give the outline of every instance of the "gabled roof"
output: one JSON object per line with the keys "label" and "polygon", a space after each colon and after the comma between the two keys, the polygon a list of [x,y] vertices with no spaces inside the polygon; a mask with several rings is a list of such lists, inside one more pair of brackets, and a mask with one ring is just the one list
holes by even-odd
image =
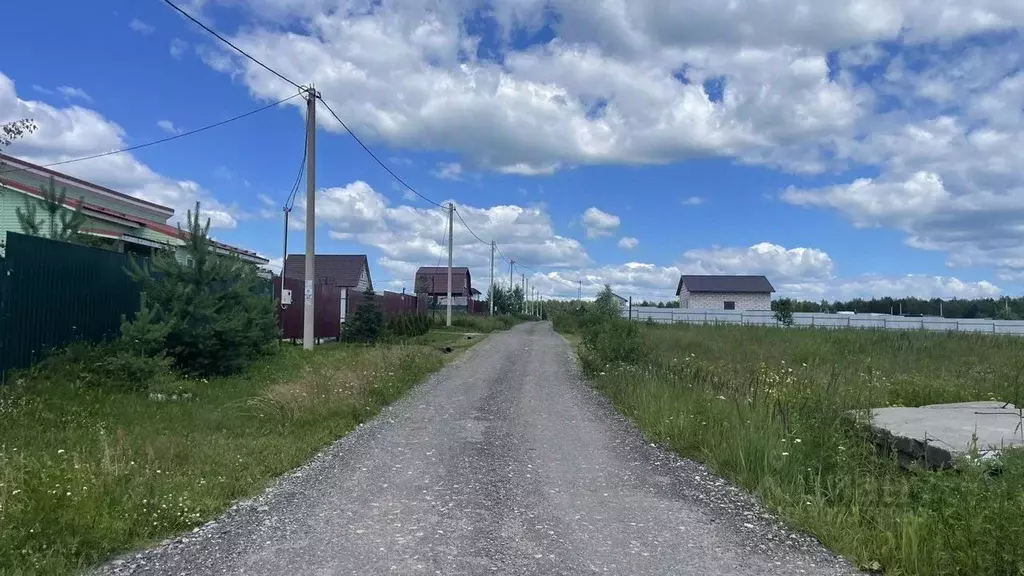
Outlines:
{"label": "gabled roof", "polygon": [[[316,282],[338,287],[353,288],[357,286],[363,272],[365,271],[369,285],[372,290],[372,282],[366,255],[315,255],[314,270]],[[285,264],[286,277],[305,281],[305,254],[292,254],[287,256]]]}
{"label": "gabled roof", "polygon": [[[416,291],[425,288],[427,294],[447,294],[447,279],[448,267],[421,267],[416,271],[414,287]],[[452,267],[452,275],[453,281],[452,296],[465,296],[462,283],[456,280],[465,276],[467,288],[472,291],[470,270],[466,267]]]}
{"label": "gabled roof", "polygon": [[677,287],[676,296],[680,294],[684,285],[689,293],[699,293],[718,292],[725,293],[771,293],[775,291],[773,287],[766,277],[762,275],[682,275]]}

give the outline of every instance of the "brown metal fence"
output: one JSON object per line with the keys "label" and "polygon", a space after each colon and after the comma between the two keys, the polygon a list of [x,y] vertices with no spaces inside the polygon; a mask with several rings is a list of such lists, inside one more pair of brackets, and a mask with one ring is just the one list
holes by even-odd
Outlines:
{"label": "brown metal fence", "polygon": [[[433,299],[425,295],[402,294],[386,291],[381,294],[374,294],[373,298],[380,307],[385,318],[390,318],[396,315],[409,314],[442,314],[446,313],[446,307],[440,304],[432,307]],[[365,293],[349,289],[347,297],[346,318],[351,317],[362,303],[366,301]],[[456,312],[461,314],[484,315],[489,314],[489,303],[469,301],[467,307],[456,307]]]}
{"label": "brown metal fence", "polygon": [[[342,289],[322,284],[314,286],[314,337],[318,339],[340,339]],[[285,288],[292,291],[292,304],[285,306],[278,305],[279,320],[284,339],[302,339],[304,322],[304,289],[302,280],[289,278],[285,280]],[[281,302],[281,276],[273,279],[275,301]]]}

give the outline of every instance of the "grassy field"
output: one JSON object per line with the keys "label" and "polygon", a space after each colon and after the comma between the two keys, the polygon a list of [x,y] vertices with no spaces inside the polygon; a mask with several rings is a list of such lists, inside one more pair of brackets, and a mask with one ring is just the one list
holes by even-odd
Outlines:
{"label": "grassy field", "polygon": [[771,509],[864,568],[893,575],[1023,575],[1024,567],[1024,453],[1007,453],[994,465],[962,461],[955,469],[938,472],[901,469],[892,458],[883,457],[844,416],[845,411],[875,407],[995,399],[1024,404],[1024,339],[983,335],[952,335],[887,331],[782,329],[750,327],[634,325],[590,328],[579,347],[582,362],[600,389],[653,440],[664,443],[681,454],[707,463],[711,468],[760,496]]}
{"label": "grassy field", "polygon": [[146,393],[123,394],[75,385],[76,366],[55,364],[22,374],[22,383],[0,388],[0,575],[71,574],[118,552],[150,543],[210,520],[236,500],[257,493],[275,477],[303,463],[323,447],[373,415],[455,355],[438,350],[449,345],[458,352],[479,340],[452,333],[430,333],[407,345],[367,346],[324,344],[311,353],[287,345],[279,355],[259,363],[241,376],[210,381],[169,379]]}

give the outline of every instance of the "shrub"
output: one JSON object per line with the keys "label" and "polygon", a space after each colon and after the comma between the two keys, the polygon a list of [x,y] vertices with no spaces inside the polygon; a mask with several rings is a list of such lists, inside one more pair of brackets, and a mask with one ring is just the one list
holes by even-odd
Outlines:
{"label": "shrub", "polygon": [[[189,210],[186,244],[181,248],[190,263],[181,262],[171,251],[160,251],[145,268],[132,261],[129,272],[135,280],[141,283],[148,299],[160,313],[159,322],[165,323],[167,331],[159,348],[165,351],[175,368],[185,373],[204,376],[239,372],[268,350],[268,346],[278,338],[274,301],[259,292],[261,279],[257,276],[255,267],[236,258],[213,253],[208,236],[209,224],[201,225],[198,202],[195,213]],[[155,337],[147,346],[156,346],[160,339]]]}
{"label": "shrub", "polygon": [[791,326],[794,322],[794,312],[793,314],[794,304],[791,298],[781,298],[772,303],[772,307],[774,308],[774,318],[780,323],[785,326]]}

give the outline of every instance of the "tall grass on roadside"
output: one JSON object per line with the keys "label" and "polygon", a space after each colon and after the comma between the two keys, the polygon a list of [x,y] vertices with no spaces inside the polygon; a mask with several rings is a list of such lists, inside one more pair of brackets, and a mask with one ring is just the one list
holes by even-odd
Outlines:
{"label": "tall grass on roadside", "polygon": [[[472,315],[464,314],[452,314],[452,327],[482,333],[488,333],[501,330],[505,330],[530,319],[520,315],[506,315],[484,316]],[[438,328],[445,328],[446,318],[443,313],[433,318],[434,326]]]}
{"label": "tall grass on roadside", "polygon": [[79,368],[58,358],[20,376],[21,382],[0,390],[0,575],[71,574],[116,553],[187,530],[215,516],[235,500],[253,494],[278,475],[306,461],[323,446],[348,432],[444,363],[444,354],[429,346],[368,346],[327,344],[308,352],[288,346],[277,356],[258,362],[240,376],[208,380],[167,377],[153,382],[145,393],[132,393],[75,383]]}
{"label": "tall grass on roadside", "polygon": [[1024,365],[1024,339],[983,335],[952,335],[875,331],[832,331],[746,327],[650,326],[613,321],[587,327],[580,349],[581,362],[598,386],[622,412],[631,417],[651,440],[665,443],[679,453],[708,463],[714,470],[754,492],[781,515],[864,567],[891,574],[938,575],[950,574],[995,575],[1024,574],[1024,453],[1009,450],[995,463],[966,459],[947,471],[902,469],[894,459],[881,456],[862,431],[849,422],[847,411],[894,405],[908,406],[995,398],[1023,405],[1020,374]]}

